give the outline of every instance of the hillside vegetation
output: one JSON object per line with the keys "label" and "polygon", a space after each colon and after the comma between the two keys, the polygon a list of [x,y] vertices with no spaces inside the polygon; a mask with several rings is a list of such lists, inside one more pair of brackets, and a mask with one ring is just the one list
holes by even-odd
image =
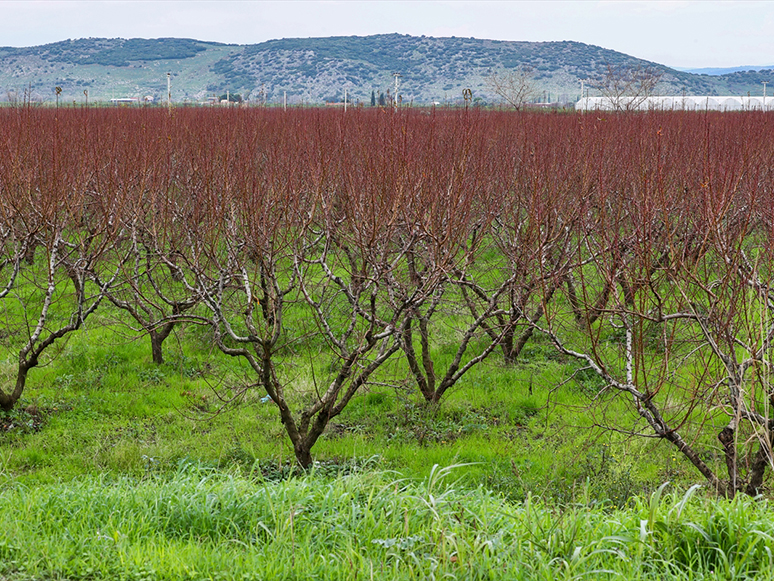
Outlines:
{"label": "hillside vegetation", "polygon": [[758,95],[762,90],[761,82],[769,79],[769,71],[746,71],[717,76],[691,74],[600,47],[572,41],[552,42],[515,42],[456,37],[444,38],[388,34],[384,35],[271,40],[254,45],[233,45],[174,38],[146,39],[79,39],[26,48],[0,47],[0,99],[21,101],[26,98],[54,102],[54,87],[62,87],[61,101],[83,103],[87,100],[100,101],[124,97],[166,99],[167,72],[172,73],[172,97],[175,102],[197,101],[229,91],[247,96],[252,103],[279,104],[287,96],[289,104],[320,103],[326,100],[341,100],[345,88],[353,101],[370,104],[372,91],[378,96],[394,89],[392,72],[401,72],[400,94],[404,103],[454,103],[460,101],[463,88],[471,88],[478,103],[498,102],[484,81],[493,72],[529,66],[538,100],[556,102],[573,102],[579,98],[581,78],[591,82],[604,74],[608,66],[645,66],[663,75],[657,91],[663,94],[711,95],[715,94]]}

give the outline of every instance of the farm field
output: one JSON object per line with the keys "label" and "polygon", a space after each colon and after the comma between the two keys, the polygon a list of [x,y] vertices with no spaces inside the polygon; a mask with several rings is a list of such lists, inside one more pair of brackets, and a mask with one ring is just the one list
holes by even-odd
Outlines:
{"label": "farm field", "polygon": [[774,224],[772,117],[764,113],[541,114],[474,111],[197,110],[53,109],[22,107],[0,110],[0,443],[0,574],[12,579],[523,578],[753,579],[772,574],[770,348],[773,336],[771,273]]}

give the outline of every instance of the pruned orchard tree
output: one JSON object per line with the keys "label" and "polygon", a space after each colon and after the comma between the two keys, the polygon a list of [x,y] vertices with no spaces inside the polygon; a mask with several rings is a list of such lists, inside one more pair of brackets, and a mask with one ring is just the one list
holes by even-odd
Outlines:
{"label": "pruned orchard tree", "polygon": [[164,364],[164,343],[179,323],[187,321],[202,322],[200,317],[188,314],[199,302],[199,296],[180,282],[185,275],[183,270],[173,261],[179,253],[157,245],[158,238],[152,235],[134,220],[126,226],[127,238],[125,242],[127,256],[120,269],[120,276],[107,288],[106,297],[116,307],[129,314],[133,322],[128,324],[133,331],[147,336],[150,340],[152,361],[158,365]]}
{"label": "pruned orchard tree", "polygon": [[518,111],[538,96],[538,91],[535,85],[533,70],[525,65],[514,68],[495,71],[485,78],[486,87],[495,94],[508,106]]}
{"label": "pruned orchard tree", "polygon": [[[70,131],[76,125],[54,126],[51,119],[40,119],[35,128],[35,138],[47,146],[32,149],[32,153],[18,149],[7,151],[17,171],[5,174],[0,191],[5,222],[7,262],[11,272],[2,297],[5,311],[19,313],[14,318],[20,327],[14,331],[19,357],[13,386],[0,388],[0,408],[11,410],[24,393],[29,371],[40,364],[44,355],[51,352],[62,339],[81,328],[88,317],[94,313],[116,275],[116,261],[102,259],[114,251],[121,234],[117,213],[121,206],[120,195],[113,198],[103,195],[98,189],[99,182],[79,159],[87,153],[74,145],[66,147]],[[27,253],[23,268],[19,267],[18,252],[36,247],[40,252]],[[16,146],[23,146],[30,135],[17,135]],[[104,283],[95,285],[97,274]],[[25,115],[36,114],[28,110]]]}
{"label": "pruned orchard tree", "polygon": [[[306,468],[311,461],[309,451],[332,418],[339,415],[352,398],[399,349],[399,339],[405,324],[405,314],[412,304],[421,300],[417,295],[407,296],[391,295],[385,276],[404,259],[406,250],[394,234],[396,215],[388,213],[388,208],[368,200],[348,198],[342,205],[340,214],[332,200],[319,199],[317,219],[305,224],[304,246],[294,255],[294,270],[306,308],[307,316],[326,343],[316,356],[327,364],[320,369],[317,378],[314,363],[308,363],[315,378],[308,394],[312,402],[300,411],[300,420],[297,424],[298,438],[294,445],[299,463]],[[288,418],[285,426],[292,425]]]}
{"label": "pruned orchard tree", "polygon": [[[721,494],[732,496],[740,491],[753,495],[759,493],[766,467],[771,464],[769,358],[774,329],[771,324],[768,231],[756,218],[761,180],[754,156],[738,155],[715,157],[709,135],[694,154],[698,162],[691,175],[660,162],[683,152],[663,150],[661,129],[642,127],[654,137],[639,144],[645,152],[640,159],[630,158],[624,173],[630,188],[623,192],[600,187],[588,207],[588,226],[578,231],[577,280],[582,281],[577,292],[563,304],[582,313],[583,338],[566,325],[571,318],[557,304],[539,330],[549,336],[561,352],[580,361],[607,384],[598,400],[614,406],[622,397],[634,415],[630,426],[607,422],[604,406],[598,410],[607,429],[661,439],[673,445],[706,479],[709,485]],[[716,434],[728,477],[719,473],[706,448],[708,435]],[[609,297],[600,310],[598,286],[609,288]]]}
{"label": "pruned orchard tree", "polygon": [[[130,317],[119,319],[119,323],[128,326],[131,332],[149,337],[152,361],[158,365],[164,363],[164,343],[178,324],[184,321],[203,322],[191,314],[198,301],[198,296],[181,283],[184,273],[177,263],[180,253],[176,250],[169,206],[179,204],[176,178],[184,173],[195,174],[206,173],[206,168],[195,167],[197,155],[190,151],[173,152],[180,161],[170,168],[170,147],[177,148],[178,140],[168,146],[169,140],[158,140],[157,127],[143,125],[141,130],[130,135],[103,135],[103,148],[120,146],[120,152],[112,156],[108,177],[103,180],[104,196],[116,189],[122,191],[124,206],[119,217],[124,235],[121,241],[122,260],[119,266],[119,274],[107,288],[106,297],[113,305]],[[160,130],[170,133],[169,119],[165,119]]]}
{"label": "pruned orchard tree", "polygon": [[[299,427],[306,433],[305,440],[311,448],[332,417],[338,416],[349,402],[399,350],[410,313],[424,303],[433,291],[440,275],[436,269],[424,283],[406,286],[395,283],[409,271],[410,252],[421,234],[407,218],[421,211],[423,200],[411,179],[406,179],[406,158],[412,151],[412,130],[404,118],[373,118],[374,125],[364,124],[343,128],[346,133],[338,150],[332,145],[323,149],[336,155],[332,158],[321,157],[312,174],[314,186],[311,209],[301,231],[301,245],[294,258],[294,270],[310,321],[326,344],[316,355],[324,364],[315,375],[311,404],[300,415]],[[383,150],[376,157],[366,148],[347,147],[349,139],[380,142]],[[299,461],[305,466],[304,453],[297,450]]]}
{"label": "pruned orchard tree", "polygon": [[650,65],[645,65],[639,62],[635,65],[607,63],[605,71],[591,85],[607,98],[613,110],[618,111],[636,111],[646,102],[647,98],[653,95],[663,75],[662,71]]}
{"label": "pruned orchard tree", "polygon": [[[536,328],[550,337],[560,352],[578,360],[602,379],[613,394],[611,398],[628,400],[639,421],[633,420],[633,427],[613,425],[603,420],[602,424],[610,429],[662,438],[671,443],[695,465],[714,487],[719,488],[722,484],[700,455],[682,435],[682,429],[691,418],[702,394],[682,391],[685,371],[680,354],[691,352],[683,343],[693,344],[696,334],[678,334],[680,321],[684,319],[684,303],[677,294],[671,277],[672,269],[679,268],[679,256],[672,255],[670,246],[660,246],[666,239],[656,235],[660,218],[641,224],[638,233],[632,223],[640,212],[618,208],[612,216],[605,217],[604,230],[595,230],[593,235],[582,241],[582,246],[588,246],[590,257],[579,257],[576,271],[583,271],[581,289],[573,299],[573,309],[582,313],[581,319],[585,321],[583,339],[570,340],[578,331],[565,328],[569,313],[561,313],[559,308],[551,309],[545,326],[534,324]],[[612,290],[600,317],[597,292],[586,293],[587,281],[601,281]],[[662,356],[650,356],[649,348],[655,344],[666,350]],[[650,267],[660,263],[664,266],[657,268]]]}
{"label": "pruned orchard tree", "polygon": [[493,268],[479,268],[477,276],[469,274],[460,281],[464,301],[473,316],[477,316],[486,300],[485,285],[493,283],[492,274],[499,281],[506,284],[506,291],[498,294],[496,315],[490,320],[485,320],[482,325],[487,334],[496,341],[506,364],[513,365],[534,334],[534,324],[541,320],[547,304],[551,302],[557,288],[572,275],[574,230],[579,208],[578,199],[583,195],[585,186],[575,175],[578,165],[589,162],[578,145],[576,128],[548,127],[548,136],[525,135],[519,141],[518,148],[506,154],[518,160],[530,160],[507,170],[510,177],[497,181],[501,183],[500,204],[488,234],[502,263]]}
{"label": "pruned orchard tree", "polygon": [[[218,154],[211,161],[224,172],[215,189],[202,184],[186,192],[186,203],[174,209],[174,224],[183,225],[177,247],[183,255],[177,264],[185,271],[182,281],[202,300],[219,351],[248,363],[254,382],[248,387],[264,389],[275,404],[300,466],[307,468],[312,464],[311,450],[332,418],[336,417],[373,375],[399,348],[398,338],[409,298],[390,296],[384,277],[406,254],[395,233],[400,214],[396,191],[380,189],[376,175],[367,175],[366,193],[353,183],[359,175],[336,149],[336,126],[310,127],[317,134],[293,143],[294,133],[282,143],[284,148],[266,147],[266,143],[240,143],[239,155]],[[295,165],[303,158],[304,173]],[[310,349],[318,353],[305,356]]]}
{"label": "pruned orchard tree", "polygon": [[[430,120],[426,128],[423,123],[412,122],[415,128],[398,127],[405,132],[411,132],[411,139],[402,155],[390,155],[383,158],[391,167],[381,175],[390,175],[389,187],[404,194],[400,204],[400,222],[396,232],[406,257],[388,272],[385,280],[391,297],[400,298],[399,307],[408,306],[399,342],[414,382],[425,401],[435,403],[472,368],[486,359],[498,347],[497,336],[482,345],[479,339],[485,336],[482,325],[499,308],[496,299],[508,286],[503,282],[491,292],[482,313],[468,317],[455,311],[459,296],[458,282],[474,264],[476,256],[488,242],[489,224],[499,210],[498,191],[482,179],[491,164],[509,163],[493,143],[482,140],[470,129],[481,120],[472,114],[453,127]],[[454,329],[453,354],[450,361],[441,363],[437,346],[449,334],[449,329]]]}
{"label": "pruned orchard tree", "polygon": [[683,320],[690,322],[703,343],[696,353],[700,365],[708,370],[707,383],[713,388],[711,400],[715,407],[708,415],[707,423],[716,432],[725,462],[726,477],[719,488],[729,496],[741,491],[755,497],[761,490],[766,469],[772,466],[772,406],[774,390],[771,380],[772,342],[774,338],[774,305],[771,239],[770,192],[766,182],[761,180],[767,161],[756,152],[746,160],[740,154],[724,156],[723,163],[714,162],[698,192],[701,200],[701,229],[707,250],[697,261],[688,263],[676,285],[686,306]]}

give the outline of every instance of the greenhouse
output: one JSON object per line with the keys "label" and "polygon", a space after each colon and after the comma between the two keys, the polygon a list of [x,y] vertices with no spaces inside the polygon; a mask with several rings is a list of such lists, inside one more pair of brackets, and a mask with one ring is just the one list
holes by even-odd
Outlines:
{"label": "greenhouse", "polygon": [[774,98],[768,98],[764,96],[695,96],[681,95],[679,96],[665,96],[635,97],[629,96],[611,97],[607,96],[585,97],[579,100],[575,106],[576,110],[671,110],[695,110],[702,111],[707,110],[724,111],[769,110],[774,109]]}

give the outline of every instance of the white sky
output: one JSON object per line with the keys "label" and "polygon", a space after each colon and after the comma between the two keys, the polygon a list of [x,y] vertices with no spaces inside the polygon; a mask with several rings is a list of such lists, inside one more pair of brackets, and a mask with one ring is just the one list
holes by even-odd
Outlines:
{"label": "white sky", "polygon": [[681,1],[567,0],[435,1],[319,1],[303,0],[267,1],[246,0],[192,1],[125,0],[119,1],[89,0],[0,0],[0,46],[32,46],[71,38],[94,37],[183,37],[239,44],[257,43],[274,38],[392,33],[434,36],[471,36],[479,38],[537,41],[572,40],[593,44],[671,66],[684,67],[709,67],[774,65],[774,1]]}

